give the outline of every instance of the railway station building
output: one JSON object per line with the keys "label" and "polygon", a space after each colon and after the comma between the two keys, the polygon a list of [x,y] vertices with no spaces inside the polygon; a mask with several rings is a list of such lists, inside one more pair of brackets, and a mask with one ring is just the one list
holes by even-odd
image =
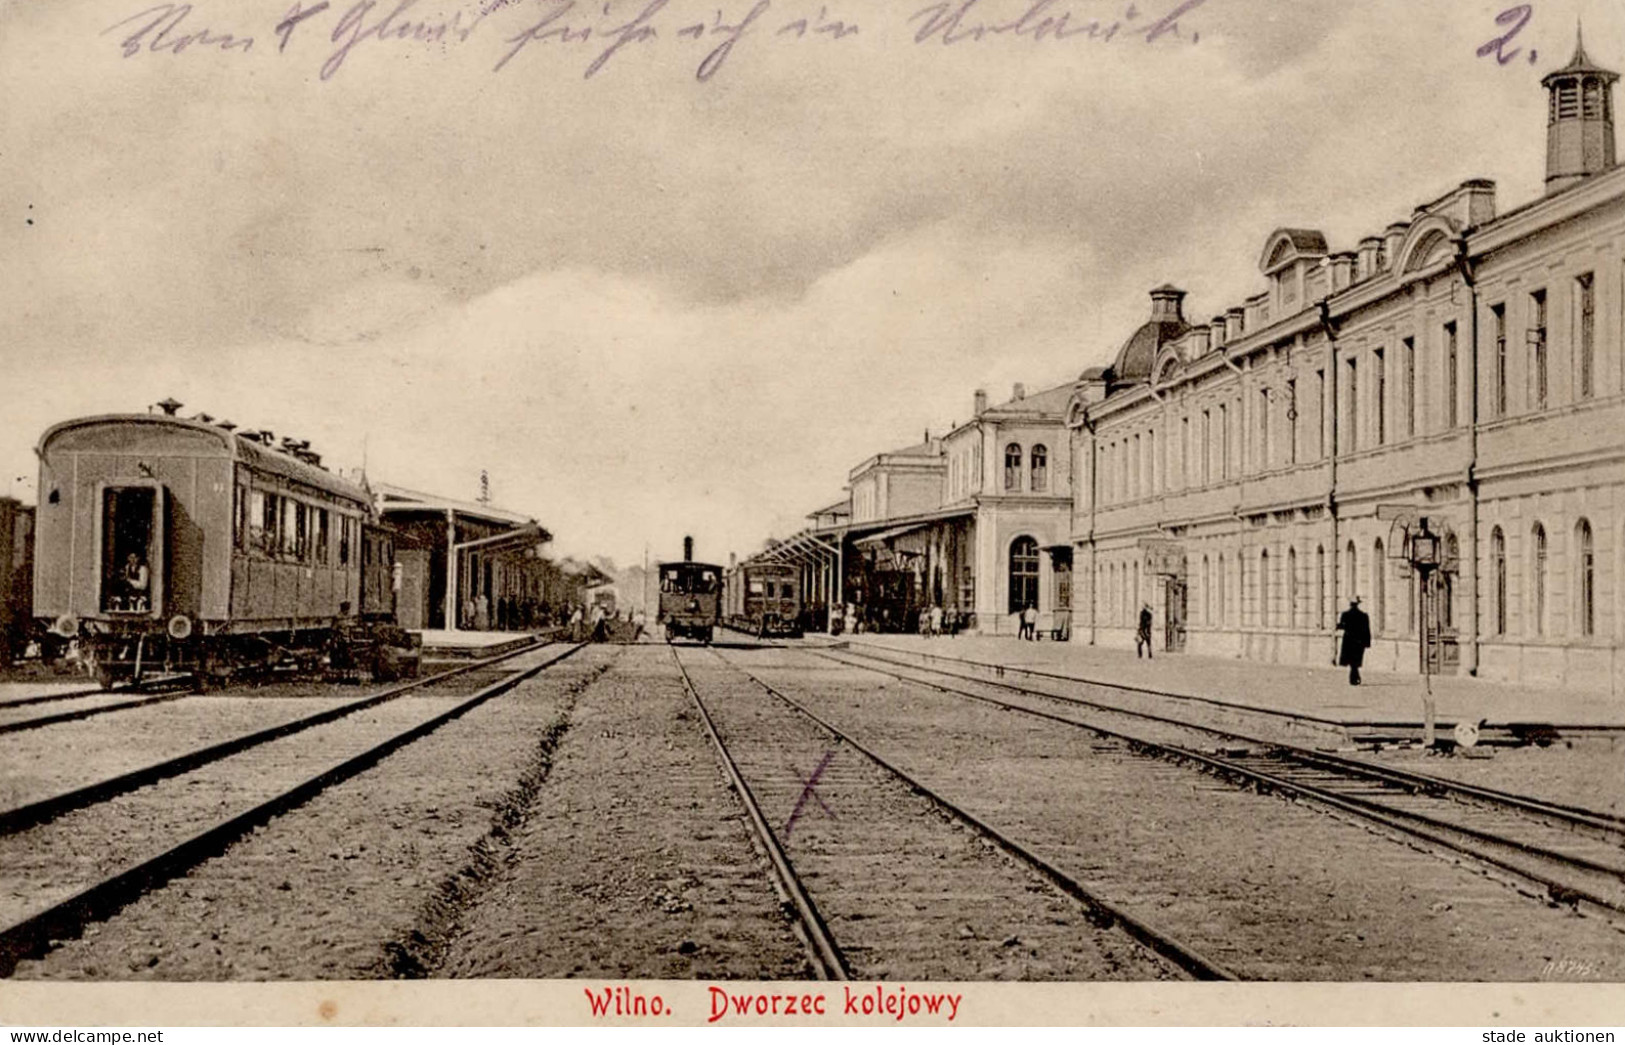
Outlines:
{"label": "railway station building", "polygon": [[855,607],[867,628],[886,631],[916,631],[921,613],[937,605],[963,628],[987,634],[1015,634],[1019,612],[1029,604],[1038,610],[1041,630],[1064,633],[1071,623],[1071,547],[1068,536],[1072,489],[1064,413],[1073,390],[1070,384],[1030,395],[1018,384],[1008,401],[990,406],[985,392],[977,391],[971,419],[941,436],[865,459],[849,472],[848,497],[809,515],[812,526],[751,560],[800,563],[803,589],[813,627],[826,626],[830,605]]}
{"label": "railway station building", "polygon": [[[397,548],[398,589],[397,615],[400,626],[415,630],[522,630],[540,625],[542,614],[554,612],[580,585],[573,586],[544,554],[552,535],[535,520],[482,501],[462,501],[387,484],[373,484],[376,505],[383,520],[411,538]],[[484,613],[478,611],[483,597]]]}
{"label": "railway station building", "polygon": [[1201,320],[1188,314],[1183,291],[1167,285],[1151,292],[1150,317],[1119,348],[1112,364],[1080,374],[1065,410],[1075,485],[1069,536],[1078,577],[1072,615],[1075,640],[1131,647],[1140,606],[1154,607],[1158,647],[1284,663],[1326,664],[1333,656],[1336,616],[1356,596],[1371,619],[1374,641],[1367,663],[1391,671],[1422,671],[1425,628],[1430,670],[1619,694],[1625,687],[1625,173],[1615,164],[1612,72],[1592,63],[1581,44],[1568,64],[1544,77],[1549,103],[1546,191],[1541,197],[1503,211],[1491,181],[1468,180],[1342,250],[1311,228],[1280,228],[1265,237],[1257,261],[1262,290]]}

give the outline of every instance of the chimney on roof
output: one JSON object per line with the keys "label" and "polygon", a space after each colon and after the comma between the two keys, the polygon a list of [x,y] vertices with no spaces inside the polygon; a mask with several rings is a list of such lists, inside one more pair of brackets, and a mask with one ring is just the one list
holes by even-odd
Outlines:
{"label": "chimney on roof", "polygon": [[1151,320],[1158,321],[1183,322],[1182,303],[1187,293],[1167,283],[1151,291],[1152,309]]}
{"label": "chimney on roof", "polygon": [[683,561],[693,561],[694,541],[692,537],[686,535],[683,539]]}
{"label": "chimney on roof", "polygon": [[988,410],[988,395],[985,389],[976,389],[974,396],[974,405],[973,412],[974,416],[979,417]]}
{"label": "chimney on roof", "polygon": [[1026,396],[1025,384],[1017,382],[1013,385],[1012,392],[1012,399],[1016,401],[1024,400]]}
{"label": "chimney on roof", "polygon": [[737,553],[730,551],[729,556],[729,568],[732,569],[737,566]]}
{"label": "chimney on roof", "polygon": [[1210,323],[1211,334],[1210,341],[1211,347],[1216,348],[1222,347],[1226,343],[1227,337],[1227,323],[1225,315],[1214,316]]}

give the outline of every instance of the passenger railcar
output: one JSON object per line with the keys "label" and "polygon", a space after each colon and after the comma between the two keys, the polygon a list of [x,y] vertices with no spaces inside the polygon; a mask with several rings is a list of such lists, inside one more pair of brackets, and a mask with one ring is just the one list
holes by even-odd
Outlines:
{"label": "passenger railcar", "polygon": [[692,538],[684,538],[684,561],[662,563],[658,565],[660,588],[657,622],[664,626],[667,642],[682,637],[710,644],[721,619],[722,568],[715,565],[692,561]]}
{"label": "passenger railcar", "polygon": [[[366,627],[394,618],[393,535],[374,524],[372,497],[364,487],[326,470],[306,444],[286,440],[277,448],[270,433],[241,433],[205,420],[180,418],[172,413],[112,415],[66,421],[47,429],[36,448],[41,465],[36,525],[33,612],[63,638],[77,640],[81,658],[104,686],[156,672],[189,672],[201,684],[241,669],[292,663],[314,666],[331,657],[352,665],[361,650],[376,650],[379,636]],[[385,642],[401,644],[404,633],[390,633]]]}
{"label": "passenger railcar", "polygon": [[32,641],[37,638],[31,607],[32,589],[32,557],[34,509],[8,497],[0,497],[0,667],[22,657]]}
{"label": "passenger railcar", "polygon": [[802,637],[802,609],[800,571],[795,566],[775,563],[744,563],[728,571],[724,586],[724,615],[729,627],[760,637]]}

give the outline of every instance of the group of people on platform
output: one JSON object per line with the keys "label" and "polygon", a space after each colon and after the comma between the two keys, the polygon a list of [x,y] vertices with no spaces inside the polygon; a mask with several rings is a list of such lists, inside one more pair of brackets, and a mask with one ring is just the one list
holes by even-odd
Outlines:
{"label": "group of people on platform", "polygon": [[526,631],[566,625],[575,616],[583,617],[589,612],[579,605],[571,603],[556,606],[544,601],[528,598],[500,596],[493,600],[483,592],[463,600],[458,625],[461,630],[488,631]]}
{"label": "group of people on platform", "polygon": [[[1353,596],[1347,609],[1339,617],[1336,628],[1342,635],[1337,664],[1349,668],[1349,685],[1361,685],[1360,671],[1365,652],[1371,645],[1370,619],[1360,608],[1360,596]],[[830,633],[890,632],[908,630],[892,620],[890,608],[882,607],[878,614],[861,605],[848,603],[833,610]],[[918,611],[918,633],[925,637],[956,635],[971,622],[971,615],[960,610],[933,605]],[[1137,657],[1151,659],[1154,655],[1153,630],[1156,618],[1150,604],[1143,604],[1137,616],[1135,642]],[[1035,605],[1029,603],[1018,614],[1018,639],[1037,640],[1038,612]]]}
{"label": "group of people on platform", "polygon": [[889,633],[916,633],[928,637],[946,635],[953,636],[973,625],[974,616],[962,610],[935,605],[917,610],[894,611],[891,606],[871,607],[860,604],[849,603],[835,606],[831,614],[830,629],[832,634]]}

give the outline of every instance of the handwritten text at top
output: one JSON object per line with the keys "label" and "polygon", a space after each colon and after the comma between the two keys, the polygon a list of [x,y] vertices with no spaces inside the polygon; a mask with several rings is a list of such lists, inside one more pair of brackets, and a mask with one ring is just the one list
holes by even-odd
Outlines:
{"label": "handwritten text at top", "polygon": [[450,0],[355,0],[295,0],[281,16],[264,24],[220,24],[234,10],[202,1],[151,4],[99,30],[126,59],[193,54],[319,58],[320,80],[331,80],[358,54],[427,47],[443,52],[486,39],[491,71],[500,72],[529,50],[569,51],[583,56],[583,78],[591,79],[623,53],[660,47],[694,49],[696,79],[704,83],[716,76],[739,46],[768,46],[800,41],[844,41],[863,33],[894,36],[917,45],[936,45],[954,49],[1006,40],[1048,45],[1083,42],[1200,40],[1196,26],[1183,24],[1208,0],[1163,0],[1163,8],[1143,11],[1131,0],[946,0],[878,12],[867,2],[853,12],[836,9],[844,0]]}

